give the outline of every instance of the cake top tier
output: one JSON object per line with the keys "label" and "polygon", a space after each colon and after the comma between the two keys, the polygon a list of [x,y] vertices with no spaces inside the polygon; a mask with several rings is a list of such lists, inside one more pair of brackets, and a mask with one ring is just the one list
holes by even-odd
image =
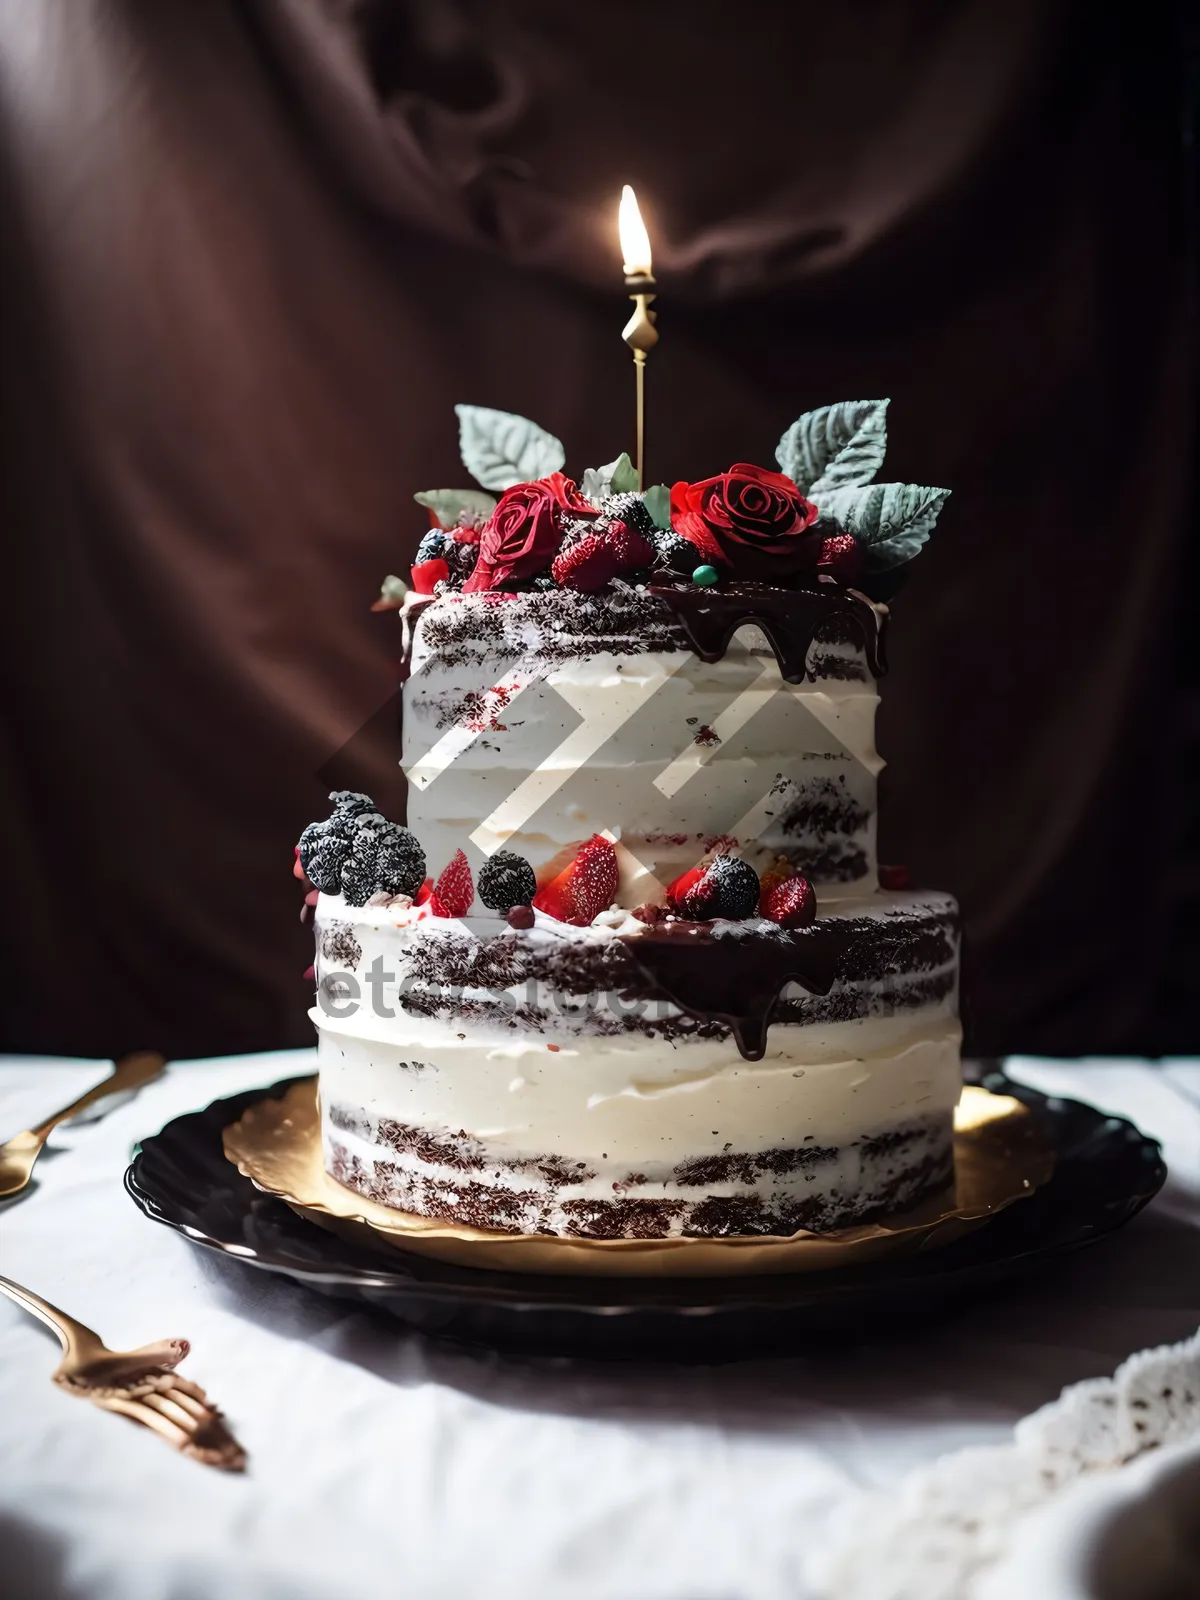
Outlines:
{"label": "cake top tier", "polygon": [[[887,400],[842,403],[805,413],[786,430],[775,449],[778,470],[742,461],[711,478],[643,487],[626,453],[576,479],[564,475],[565,449],[559,440],[527,419],[483,407],[457,406],[463,464],[481,487],[420,491],[416,496],[431,520],[411,570],[411,588],[419,595],[550,592],[594,594],[649,587],[722,592],[747,584],[791,593],[831,586],[880,602],[894,595],[905,567],[926,541],[949,491],[913,485],[874,482],[885,456]],[[410,584],[389,576],[376,609],[402,606]]]}

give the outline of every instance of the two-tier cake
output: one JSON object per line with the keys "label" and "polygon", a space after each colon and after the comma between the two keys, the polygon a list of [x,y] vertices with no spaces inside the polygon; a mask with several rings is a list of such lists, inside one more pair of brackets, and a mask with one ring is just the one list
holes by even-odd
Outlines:
{"label": "two-tier cake", "polygon": [[626,457],[571,481],[557,439],[508,414],[459,407],[464,460],[486,489],[422,494],[432,518],[408,586],[389,578],[382,603],[400,608],[406,639],[402,760],[409,787],[407,827],[383,819],[364,795],[335,793],[332,817],[304,831],[298,865],[315,886],[320,1090],[326,1170],[341,1183],[389,1207],[499,1230],[605,1238],[784,1234],[840,1228],[908,1205],[952,1177],[952,1116],[960,1091],[955,902],[876,867],[876,711],[887,597],[929,533],[946,492],[872,482],[883,456],[886,402],[860,402],[806,414],[782,438],[778,472],[741,464],[715,479],[639,492]]}

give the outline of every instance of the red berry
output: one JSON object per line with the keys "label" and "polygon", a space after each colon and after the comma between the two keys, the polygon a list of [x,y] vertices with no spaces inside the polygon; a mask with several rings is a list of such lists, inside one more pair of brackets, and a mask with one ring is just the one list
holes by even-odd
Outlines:
{"label": "red berry", "polygon": [[654,549],[641,533],[622,520],[615,520],[610,522],[600,531],[600,535],[606,544],[610,546],[620,562],[622,570],[633,570],[650,565],[654,557]]}
{"label": "red berry", "polygon": [[302,977],[303,981],[310,982],[315,981],[315,967],[311,965],[303,972]]}
{"label": "red berry", "polygon": [[521,930],[530,928],[534,925],[535,917],[532,906],[523,904],[519,904],[510,908],[506,914],[507,923],[515,929]]}
{"label": "red berry", "polygon": [[866,564],[862,547],[853,534],[843,533],[827,537],[823,540],[818,560],[818,575],[825,574],[844,585],[852,585],[861,579]]}
{"label": "red berry", "polygon": [[414,900],[414,904],[419,906],[425,904],[430,900],[433,889],[433,881],[432,877],[426,877]]}
{"label": "red berry", "polygon": [[681,912],[684,900],[704,875],[704,867],[688,869],[668,885],[665,892],[668,905],[676,912]]}
{"label": "red berry", "polygon": [[617,553],[605,543],[597,532],[592,531],[570,544],[555,557],[551,570],[554,581],[579,592],[590,593],[597,592],[606,586],[621,568]]}
{"label": "red berry", "polygon": [[592,529],[563,547],[552,564],[551,575],[557,583],[584,593],[598,592],[621,573],[650,565],[654,555],[653,548],[643,536],[622,519]]}
{"label": "red berry", "polygon": [[816,918],[816,896],[811,884],[805,877],[797,875],[777,884],[766,897],[762,912],[765,916],[785,929],[797,929],[811,924]]}
{"label": "red berry", "polygon": [[450,569],[446,561],[440,558],[435,558],[414,565],[411,569],[411,574],[413,589],[420,594],[433,594],[435,583],[449,578]]}
{"label": "red berry", "polygon": [[436,916],[461,917],[467,914],[474,898],[474,886],[468,862],[463,850],[459,849],[435,882],[430,897],[431,909]]}
{"label": "red berry", "polygon": [[900,891],[910,889],[914,886],[908,867],[901,865],[879,865],[878,870],[878,879],[880,887],[887,891]]}
{"label": "red berry", "polygon": [[534,897],[533,906],[562,922],[578,926],[588,926],[600,912],[611,906],[618,887],[619,875],[615,849],[610,841],[597,833],[583,845],[573,861]]}

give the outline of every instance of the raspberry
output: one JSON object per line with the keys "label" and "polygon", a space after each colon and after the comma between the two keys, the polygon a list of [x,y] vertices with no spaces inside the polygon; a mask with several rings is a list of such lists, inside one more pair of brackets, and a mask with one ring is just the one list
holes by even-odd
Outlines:
{"label": "raspberry", "polygon": [[415,897],[425,878],[425,857],[419,841],[410,830],[393,823],[386,823],[379,833],[375,864],[376,891]]}
{"label": "raspberry", "polygon": [[862,547],[853,534],[843,533],[826,537],[822,543],[817,565],[818,575],[824,574],[834,578],[839,584],[848,585],[856,584],[864,572],[865,558]]}
{"label": "raspberry", "polygon": [[446,532],[440,528],[432,528],[422,537],[417,550],[414,565],[419,565],[427,561],[444,557],[445,547],[450,541]]}
{"label": "raspberry", "polygon": [[525,905],[514,905],[507,913],[507,920],[510,926],[518,930],[528,929],[534,925],[535,916],[531,906]]}
{"label": "raspberry", "polygon": [[341,873],[341,891],[348,905],[357,907],[365,905],[378,888],[377,865],[377,849],[382,832],[389,826],[378,813],[371,813],[358,818],[354,826]]}
{"label": "raspberry", "polygon": [[768,896],[777,885],[794,876],[796,872],[795,868],[784,856],[777,856],[761,875],[760,882],[760,913],[765,905]]}
{"label": "raspberry", "polygon": [[718,856],[695,882],[680,895],[679,905],[682,914],[690,920],[709,920],[717,917],[738,920],[755,915],[758,909],[760,889],[758,876],[749,863],[736,856]]}
{"label": "raspberry", "polygon": [[596,833],[583,845],[573,861],[534,897],[533,906],[562,922],[578,926],[588,926],[599,913],[611,906],[617,890],[619,875],[615,850],[611,842]]}
{"label": "raspberry", "polygon": [[536,879],[532,868],[528,862],[514,852],[500,850],[485,861],[479,872],[478,892],[482,903],[490,909],[505,912],[518,905],[530,906],[536,891]]}
{"label": "raspberry", "polygon": [[470,909],[475,893],[470,867],[463,851],[459,849],[433,885],[429,901],[432,914],[450,917],[461,917],[466,915]]}
{"label": "raspberry", "polygon": [[811,883],[803,876],[795,875],[778,884],[764,897],[763,914],[772,921],[786,929],[796,929],[812,924],[816,915],[816,898]]}
{"label": "raspberry", "polygon": [[878,880],[881,889],[888,891],[898,891],[910,889],[914,886],[908,867],[901,865],[890,866],[881,864],[878,868]]}

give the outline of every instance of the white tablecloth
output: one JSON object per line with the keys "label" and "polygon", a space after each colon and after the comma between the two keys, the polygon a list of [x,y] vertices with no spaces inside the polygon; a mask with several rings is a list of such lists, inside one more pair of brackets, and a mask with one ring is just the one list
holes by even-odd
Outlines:
{"label": "white tablecloth", "polygon": [[[1015,1421],[1078,1379],[1108,1374],[1133,1350],[1186,1337],[1200,1325],[1200,1063],[1009,1063],[1015,1076],[1131,1116],[1164,1143],[1172,1174],[1165,1194],[1117,1238],[1064,1262],[1052,1279],[1013,1287],[917,1341],[893,1341],[886,1326],[854,1353],[693,1368],[593,1364],[473,1353],[410,1335],[399,1325],[202,1250],[141,1217],[120,1185],[133,1141],[208,1100],[306,1069],[306,1052],[173,1064],[166,1077],[99,1121],[60,1131],[38,1165],[36,1192],[0,1211],[0,1267],[124,1347],[179,1333],[194,1345],[185,1368],[225,1409],[252,1462],[246,1478],[226,1477],[180,1458],[154,1438],[57,1391],[48,1381],[58,1349],[44,1328],[0,1299],[0,1592],[7,1600],[67,1596],[90,1600],[329,1600],[335,1597],[610,1597],[614,1600],[762,1600],[810,1595],[809,1561],[846,1505],[951,1449],[1005,1440]],[[105,1072],[101,1063],[0,1060],[0,1116],[6,1136],[66,1101]]]}

